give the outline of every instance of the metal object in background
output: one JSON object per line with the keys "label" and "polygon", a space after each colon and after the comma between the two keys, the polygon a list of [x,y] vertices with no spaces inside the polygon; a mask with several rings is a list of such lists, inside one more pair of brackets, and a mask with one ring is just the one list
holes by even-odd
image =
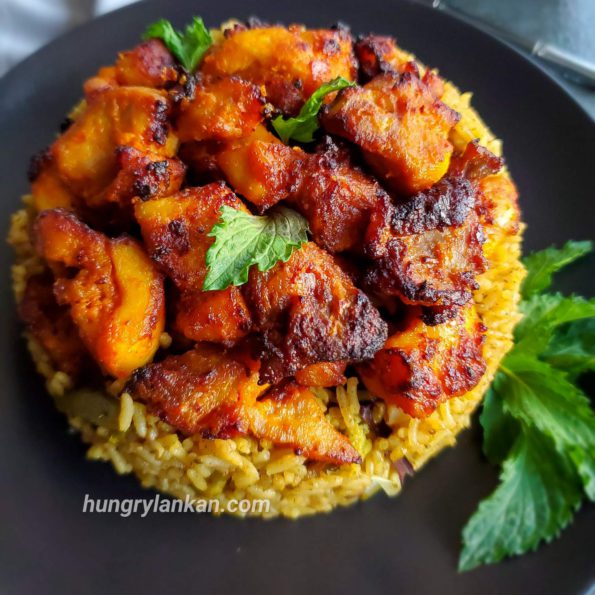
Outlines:
{"label": "metal object in background", "polygon": [[595,88],[595,63],[580,57],[553,44],[516,34],[504,28],[488,22],[481,18],[470,14],[442,0],[416,0],[421,3],[457,16],[464,21],[525,50],[552,66],[567,78],[586,87]]}

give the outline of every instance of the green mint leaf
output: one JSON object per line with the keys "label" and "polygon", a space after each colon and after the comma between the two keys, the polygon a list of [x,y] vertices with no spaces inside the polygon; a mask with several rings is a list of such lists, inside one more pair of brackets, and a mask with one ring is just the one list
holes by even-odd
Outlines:
{"label": "green mint leaf", "polygon": [[548,248],[544,250],[532,253],[523,259],[523,263],[527,270],[528,274],[524,281],[522,288],[522,296],[526,298],[536,294],[551,286],[553,274],[579,258],[589,253],[592,249],[592,243],[588,241],[569,241],[560,249],[553,247]]}
{"label": "green mint leaf", "polygon": [[322,84],[311,96],[305,103],[296,117],[286,118],[279,116],[272,120],[271,124],[283,142],[287,143],[290,139],[304,143],[312,142],[314,140],[313,135],[319,127],[318,118],[319,111],[322,106],[325,96],[330,93],[344,89],[344,88],[356,86],[356,83],[349,81],[342,77],[338,77],[327,83]]}
{"label": "green mint leaf", "polygon": [[[483,402],[482,411],[480,415],[480,420],[483,430],[483,451],[487,459],[494,465],[499,464],[507,457],[518,436],[520,430],[518,422],[509,414],[504,411],[502,399],[492,387],[487,392]],[[503,374],[500,370],[497,374]]]}
{"label": "green mint leaf", "polygon": [[270,269],[279,261],[286,262],[290,257],[293,251],[307,241],[308,222],[298,213],[285,207],[277,207],[264,216],[255,216],[224,205],[221,210],[221,217],[208,234],[216,239],[207,252],[206,259],[208,270],[203,286],[204,291],[224,289],[232,285],[238,286],[247,282],[250,267],[257,265],[259,271],[264,272]]}
{"label": "green mint leaf", "polygon": [[588,300],[575,296],[566,297],[559,294],[544,294],[534,296],[527,300],[522,302],[520,307],[524,317],[515,329],[515,351],[524,353],[539,354],[547,348],[557,328],[569,322],[595,317],[595,298]]}
{"label": "green mint leaf", "polygon": [[553,447],[550,440],[536,432],[524,428],[509,456],[504,462],[500,479],[500,484],[493,494],[482,502],[463,530],[463,548],[459,561],[459,571],[471,570],[481,564],[497,562],[508,556],[521,554],[535,549],[543,541],[551,541],[570,522],[581,501],[581,489],[573,466],[565,456],[561,456]]}
{"label": "green mint leaf", "polygon": [[575,378],[582,373],[595,370],[595,318],[570,323],[557,330],[549,346],[542,355],[543,359],[553,366],[564,371],[571,378]]}
{"label": "green mint leaf", "polygon": [[513,353],[506,357],[501,369],[504,374],[497,376],[494,389],[499,394],[505,394],[504,409],[526,426],[538,430],[553,441],[558,451],[568,457],[574,462],[585,485],[585,490],[591,498],[594,494],[593,478],[595,474],[595,412],[591,409],[589,400],[580,389],[569,381],[564,373],[541,361],[534,357],[516,353]]}
{"label": "green mint leaf", "polygon": [[146,30],[142,39],[149,39],[154,38],[161,39],[170,51],[189,72],[194,72],[206,52],[213,42],[209,31],[205,26],[201,17],[194,17],[192,21],[183,32],[176,31],[169,20],[162,19],[150,25]]}

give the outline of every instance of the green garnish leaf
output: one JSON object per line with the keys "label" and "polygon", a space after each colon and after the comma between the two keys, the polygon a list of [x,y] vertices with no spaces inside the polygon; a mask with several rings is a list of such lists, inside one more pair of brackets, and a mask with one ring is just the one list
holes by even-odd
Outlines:
{"label": "green garnish leaf", "polygon": [[271,123],[281,140],[286,144],[290,139],[304,143],[312,142],[314,139],[313,135],[319,127],[318,116],[319,111],[322,106],[325,96],[330,93],[344,89],[344,88],[356,86],[356,82],[351,82],[342,77],[338,77],[327,83],[322,84],[311,96],[305,103],[296,117],[285,118],[282,116],[277,116]]}
{"label": "green garnish leaf", "polygon": [[143,36],[143,39],[149,39],[154,38],[161,39],[169,50],[178,60],[184,67],[188,71],[193,73],[202,59],[204,55],[213,42],[210,32],[205,26],[201,17],[194,17],[192,21],[183,32],[176,31],[169,20],[162,19],[148,26]]}
{"label": "green garnish leaf", "polygon": [[572,378],[589,371],[595,371],[595,319],[591,318],[583,321],[570,323],[557,330],[549,346],[543,354],[543,359],[553,366],[562,370]]}
{"label": "green garnish leaf", "polygon": [[591,408],[588,399],[578,387],[569,381],[563,372],[536,358],[525,354],[513,353],[506,357],[500,369],[502,373],[497,376],[494,383],[494,390],[500,395],[504,395],[504,409],[523,424],[533,428],[550,437],[560,452],[570,453],[580,450],[595,452],[595,414]]}
{"label": "green garnish leaf", "polygon": [[590,242],[569,242],[561,249],[550,248],[524,259],[529,273],[523,289],[524,300],[520,307],[524,317],[515,330],[515,345],[502,362],[484,402],[480,419],[484,432],[483,450],[490,462],[502,465],[500,484],[493,494],[481,503],[463,531],[464,546],[458,563],[461,571],[535,549],[541,542],[553,539],[570,522],[584,495],[595,501],[595,414],[586,396],[574,382],[580,373],[594,369],[595,321],[595,300],[540,292],[551,285],[553,274],[591,249]]}
{"label": "green garnish leaf", "polygon": [[509,456],[504,462],[498,488],[480,504],[463,531],[463,548],[459,562],[459,571],[471,570],[481,564],[497,562],[510,555],[518,555],[536,549],[542,541],[551,541],[572,520],[575,510],[579,507],[582,495],[573,465],[566,458],[558,454],[548,439],[537,432],[525,429],[515,444]]}
{"label": "green garnish leaf", "polygon": [[560,249],[552,247],[531,254],[524,259],[523,263],[528,273],[524,281],[522,288],[522,294],[525,299],[550,287],[553,274],[588,253],[592,250],[592,243],[588,241],[569,241]]}
{"label": "green garnish leaf", "polygon": [[521,303],[520,309],[524,316],[515,330],[515,351],[537,354],[545,350],[551,341],[556,330],[561,326],[570,322],[591,318],[595,316],[595,298],[588,300],[575,296],[566,297],[559,294],[542,294],[536,295]]}
{"label": "green garnish leaf", "polygon": [[480,420],[483,430],[483,451],[487,459],[494,465],[501,464],[508,455],[518,436],[520,429],[518,422],[504,410],[502,400],[493,388],[490,388],[485,397],[483,404]]}
{"label": "green garnish leaf", "polygon": [[289,208],[277,207],[264,216],[256,216],[223,205],[219,221],[213,227],[208,235],[215,238],[206,255],[206,262],[208,269],[203,286],[203,291],[220,290],[233,285],[238,286],[247,282],[250,267],[257,265],[259,271],[264,272],[272,268],[279,261],[286,262],[290,257],[294,249],[302,246],[307,240],[308,224],[304,217]]}

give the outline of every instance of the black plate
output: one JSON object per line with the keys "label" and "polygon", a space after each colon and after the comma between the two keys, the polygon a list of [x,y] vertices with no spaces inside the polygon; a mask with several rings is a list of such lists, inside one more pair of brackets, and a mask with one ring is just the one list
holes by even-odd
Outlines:
{"label": "black plate", "polygon": [[[401,497],[392,500],[380,495],[363,504],[297,522],[278,520],[271,522],[179,514],[156,514],[145,518],[81,513],[84,494],[99,498],[150,497],[131,477],[118,477],[107,464],[86,462],[79,438],[68,433],[64,418],[55,411],[29,361],[19,335],[8,279],[11,250],[2,248],[2,323],[0,373],[3,385],[0,418],[1,482],[0,592],[5,593],[134,593],[211,592],[472,593],[578,593],[587,589],[594,576],[593,558],[595,507],[585,508],[558,541],[522,558],[457,576],[456,569],[461,529],[478,503],[496,484],[496,472],[481,458],[478,428],[463,435],[457,448],[444,453],[407,484]],[[250,5],[241,1],[156,0],[124,9],[76,30],[38,52],[0,81],[0,175],[3,204],[2,235],[7,230],[10,213],[18,208],[20,195],[28,190],[25,172],[30,154],[50,143],[62,118],[81,95],[81,82],[101,65],[113,62],[117,51],[134,45],[147,23],[164,16],[180,26],[194,14],[201,14],[210,26],[232,17],[258,16],[269,21],[300,22],[321,26],[344,20],[358,33],[371,31],[393,34],[422,60],[437,67],[461,88],[474,90],[474,105],[504,142],[507,161],[521,192],[525,220],[529,223],[526,246],[535,249],[570,238],[584,239],[592,235],[595,129],[589,118],[551,79],[511,49],[445,15],[404,2],[304,0],[285,6],[277,0],[259,0]],[[562,289],[593,293],[592,259],[565,276]]]}

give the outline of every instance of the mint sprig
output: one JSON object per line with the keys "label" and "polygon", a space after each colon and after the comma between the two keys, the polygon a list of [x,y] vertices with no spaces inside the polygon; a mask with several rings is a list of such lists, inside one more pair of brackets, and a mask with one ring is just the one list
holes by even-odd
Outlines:
{"label": "mint sprig", "polygon": [[223,205],[219,221],[213,227],[208,235],[216,239],[207,251],[206,260],[208,271],[203,284],[203,291],[224,289],[232,285],[238,286],[247,282],[250,268],[255,265],[261,273],[270,270],[278,261],[287,262],[294,250],[307,241],[308,224],[302,215],[286,207],[276,207],[264,216],[257,216]]}
{"label": "mint sprig", "polygon": [[508,556],[517,555],[536,549],[540,543],[551,541],[569,524],[584,497],[595,500],[595,415],[587,397],[575,382],[581,373],[594,369],[595,317],[595,301],[575,296],[566,297],[556,293],[540,293],[550,287],[554,273],[591,250],[590,242],[569,242],[561,249],[552,248],[529,255],[524,261],[528,274],[522,288],[523,300],[521,307],[524,317],[515,331],[515,346],[504,359],[484,402],[480,420],[484,433],[483,451],[490,462],[502,465],[500,484],[493,494],[482,502],[463,530],[463,547],[458,568],[464,572],[482,564],[497,562]]}

